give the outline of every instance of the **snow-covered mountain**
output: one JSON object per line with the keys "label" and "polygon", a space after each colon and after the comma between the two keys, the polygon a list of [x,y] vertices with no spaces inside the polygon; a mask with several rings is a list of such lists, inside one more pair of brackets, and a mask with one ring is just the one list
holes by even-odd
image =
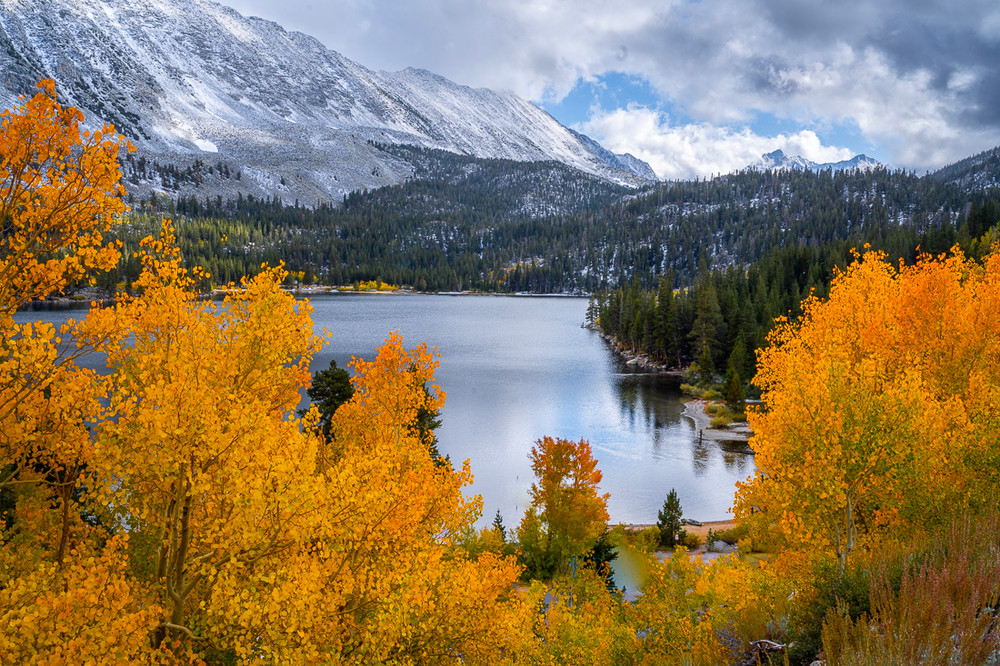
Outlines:
{"label": "snow-covered mountain", "polygon": [[327,48],[314,38],[205,0],[0,0],[0,106],[13,107],[19,94],[34,93],[34,83],[42,77],[55,78],[60,101],[80,107],[90,121],[108,120],[137,144],[145,155],[170,161],[223,161],[241,169],[243,177],[263,192],[310,201],[339,198],[345,192],[400,182],[412,173],[411,166],[372,144],[402,143],[442,149],[478,157],[525,161],[555,160],[617,183],[637,185],[656,178],[649,166],[631,156],[616,156],[560,124],[543,110],[509,92],[467,88],[424,70],[372,71]]}
{"label": "snow-covered mountain", "polygon": [[797,155],[788,157],[781,149],[763,155],[760,159],[751,164],[747,168],[753,170],[781,169],[823,171],[829,169],[835,172],[844,170],[857,169],[873,169],[883,166],[880,162],[863,154],[856,155],[849,160],[827,163],[816,163]]}
{"label": "snow-covered mountain", "polygon": [[576,137],[604,161],[612,167],[633,173],[648,181],[657,181],[658,178],[652,168],[645,162],[629,153],[615,154],[601,146],[597,141],[586,135],[571,130]]}

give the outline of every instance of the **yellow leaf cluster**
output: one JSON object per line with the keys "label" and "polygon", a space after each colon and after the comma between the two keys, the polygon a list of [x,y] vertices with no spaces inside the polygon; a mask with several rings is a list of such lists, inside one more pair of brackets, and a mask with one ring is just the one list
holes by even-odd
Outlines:
{"label": "yellow leaf cluster", "polygon": [[42,564],[26,575],[16,578],[0,590],[0,654],[4,664],[120,664],[152,662],[157,656],[148,649],[148,629],[155,621],[161,610],[147,598],[138,584],[127,575],[126,537],[111,539],[100,553],[73,552],[61,568],[51,564]]}
{"label": "yellow leaf cluster", "polygon": [[893,529],[924,529],[990,500],[998,479],[995,454],[1000,358],[1000,322],[995,315],[1000,305],[1000,258],[993,255],[981,266],[956,252],[951,257],[922,257],[916,265],[894,267],[874,251],[860,257],[834,281],[828,300],[808,299],[801,323],[780,325],[769,338],[770,346],[760,353],[758,383],[765,405],[750,416],[758,473],[738,491],[736,514],[765,530],[776,528],[787,545],[821,547],[844,560],[855,546]]}
{"label": "yellow leaf cluster", "polygon": [[117,159],[120,149],[133,149],[109,124],[96,132],[81,131],[82,114],[74,107],[63,107],[56,102],[54,81],[44,80],[38,84],[39,92],[18,109],[0,112],[0,226],[5,230],[0,240],[0,322],[22,303],[35,298],[43,298],[86,276],[89,270],[114,267],[118,259],[118,247],[104,244],[102,235],[125,209]]}

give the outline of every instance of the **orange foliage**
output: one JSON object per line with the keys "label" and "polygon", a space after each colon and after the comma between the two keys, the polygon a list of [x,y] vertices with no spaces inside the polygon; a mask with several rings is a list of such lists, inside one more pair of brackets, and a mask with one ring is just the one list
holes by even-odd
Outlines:
{"label": "orange foliage", "polygon": [[[60,562],[73,540],[72,495],[82,469],[91,462],[92,450],[87,422],[100,412],[101,387],[94,373],[74,364],[85,351],[72,345],[73,321],[58,331],[46,324],[15,325],[11,317],[21,303],[57,292],[94,270],[113,267],[120,256],[116,247],[104,245],[102,235],[126,208],[121,199],[117,155],[128,144],[107,125],[99,132],[80,132],[81,113],[73,107],[63,108],[54,100],[54,82],[45,79],[38,85],[40,92],[16,110],[0,112],[0,336],[0,461],[0,487],[26,488],[29,484],[45,484],[59,506],[61,518],[36,544]],[[14,555],[9,547],[3,558]]]}
{"label": "orange foliage", "polygon": [[0,653],[3,663],[66,664],[98,663],[105,664],[128,664],[149,661],[155,656],[148,648],[147,629],[161,610],[146,597],[140,585],[127,576],[126,537],[110,540],[101,553],[72,552],[62,568],[44,563],[29,573],[14,579],[0,589]]}
{"label": "orange foliage", "polygon": [[[0,357],[0,450],[6,463],[0,485],[17,483],[11,527],[0,536],[0,648],[4,658],[26,663],[196,661],[199,654],[244,661],[308,662],[495,663],[511,648],[523,605],[512,589],[519,572],[513,559],[486,553],[472,559],[454,544],[480,515],[481,499],[462,494],[471,477],[468,460],[457,470],[435,464],[415,422],[420,408],[439,409],[445,396],[432,385],[436,361],[424,346],[406,353],[394,335],[373,362],[356,361],[356,397],[338,410],[329,442],[315,434],[315,412],[300,421],[295,411],[320,339],[312,334],[311,307],[282,292],[283,270],[270,268],[233,290],[222,305],[197,300],[193,285],[204,273],[184,270],[170,225],[142,244],[143,275],[134,283],[138,293],[57,332],[45,325],[13,326],[10,316],[20,302],[52,293],[117,259],[117,248],[102,245],[101,233],[123,209],[115,159],[119,143],[102,134],[78,135],[79,112],[53,104],[51,83],[19,112],[3,116],[5,182],[1,212],[6,233],[0,263],[0,311],[5,338]],[[75,367],[77,356],[95,350],[106,353],[110,374],[102,376]],[[79,515],[87,507],[117,536],[105,545]]]}
{"label": "orange foliage", "polygon": [[40,92],[17,110],[0,112],[0,219],[4,232],[0,240],[0,316],[9,315],[21,303],[34,298],[43,298],[84,277],[90,270],[112,268],[120,256],[116,247],[104,245],[102,235],[127,208],[121,198],[123,194],[117,158],[121,147],[132,147],[107,124],[97,132],[81,131],[82,113],[73,107],[62,108],[55,100],[55,88],[53,80],[44,80],[38,84]]}
{"label": "orange foliage", "polygon": [[894,268],[881,253],[867,253],[834,280],[828,300],[807,299],[801,323],[780,325],[769,337],[770,346],[760,353],[758,383],[765,407],[750,415],[758,474],[739,488],[735,513],[764,529],[775,527],[789,545],[826,548],[844,561],[856,545],[894,528],[923,529],[989,501],[998,481],[997,432],[1000,383],[1000,258],[994,255],[982,267],[957,253],[951,258],[922,257],[915,266]]}
{"label": "orange foliage", "polygon": [[537,441],[530,454],[532,466],[538,481],[531,486],[532,508],[539,512],[539,516],[547,531],[549,549],[555,556],[557,563],[581,554],[592,547],[605,527],[608,519],[606,504],[609,495],[597,492],[602,475],[592,454],[589,442],[585,440],[575,442],[559,438],[545,437]]}

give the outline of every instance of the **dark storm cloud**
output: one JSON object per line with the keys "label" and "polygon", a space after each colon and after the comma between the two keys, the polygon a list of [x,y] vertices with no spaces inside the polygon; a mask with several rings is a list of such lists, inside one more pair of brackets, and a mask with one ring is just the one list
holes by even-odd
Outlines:
{"label": "dark storm cloud", "polygon": [[756,5],[762,16],[787,40],[826,43],[846,38],[850,39],[851,35],[867,29],[880,29],[879,25],[872,25],[879,20],[874,9],[881,3],[868,0],[857,2],[842,0],[835,2],[821,0],[817,1],[801,0],[763,0]]}
{"label": "dark storm cloud", "polygon": [[[958,122],[994,127],[1000,125],[1000,107],[997,103],[998,87],[997,69],[1000,62],[1000,4],[993,0],[986,2],[869,2],[840,2],[789,0],[761,0],[757,6],[776,32],[776,40],[785,45],[796,45],[804,49],[803,56],[822,59],[824,50],[840,42],[860,52],[867,50],[883,54],[897,78],[925,74],[929,89],[957,97],[953,115]],[[980,76],[978,83],[965,89],[956,86],[969,72]]]}

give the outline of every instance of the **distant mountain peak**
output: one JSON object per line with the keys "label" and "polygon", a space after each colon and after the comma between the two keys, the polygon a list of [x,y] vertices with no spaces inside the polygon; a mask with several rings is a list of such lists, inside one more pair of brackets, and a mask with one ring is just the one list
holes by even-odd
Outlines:
{"label": "distant mountain peak", "polygon": [[763,154],[760,159],[746,167],[751,170],[760,170],[777,169],[823,171],[828,169],[835,172],[844,170],[859,169],[869,170],[884,166],[878,161],[863,154],[859,154],[847,160],[837,162],[817,163],[797,155],[791,156],[786,155],[780,148],[769,153]]}

